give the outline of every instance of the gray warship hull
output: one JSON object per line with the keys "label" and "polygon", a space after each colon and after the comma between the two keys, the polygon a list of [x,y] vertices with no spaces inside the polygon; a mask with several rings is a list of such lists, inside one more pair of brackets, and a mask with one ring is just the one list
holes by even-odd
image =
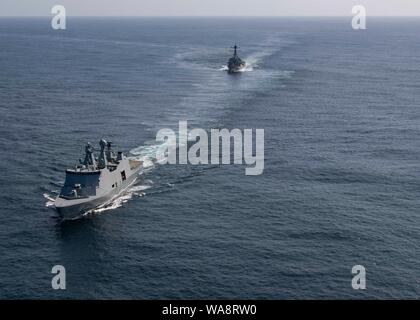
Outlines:
{"label": "gray warship hull", "polygon": [[116,198],[125,192],[135,182],[138,177],[142,167],[142,162],[137,160],[126,158],[121,151],[116,156],[111,149],[111,143],[101,139],[100,143],[101,147],[100,156],[96,158],[93,147],[89,143],[85,148],[85,160],[71,169],[66,169],[66,179],[58,197],[56,199],[54,205],[59,215],[64,219],[75,219],[95,209],[104,207],[108,205]]}
{"label": "gray warship hull", "polygon": [[71,220],[79,218],[88,213],[96,209],[100,208],[105,207],[110,204],[114,200],[126,192],[129,187],[133,185],[136,181],[138,177],[138,173],[129,178],[119,187],[113,190],[104,196],[94,197],[89,198],[91,199],[71,200],[63,201],[58,197],[55,202],[55,207],[58,213],[62,219],[67,220]]}

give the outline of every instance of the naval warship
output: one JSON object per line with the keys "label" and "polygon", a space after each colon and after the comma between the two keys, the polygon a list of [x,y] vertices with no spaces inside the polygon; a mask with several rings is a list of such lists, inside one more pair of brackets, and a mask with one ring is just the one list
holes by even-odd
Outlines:
{"label": "naval warship", "polygon": [[235,73],[240,72],[244,70],[246,66],[246,62],[239,58],[239,57],[237,54],[238,45],[237,47],[236,43],[234,47],[233,46],[234,52],[233,57],[230,58],[228,62],[228,72],[231,73]]}
{"label": "naval warship", "polygon": [[105,206],[126,190],[131,185],[135,182],[142,167],[142,162],[136,160],[128,159],[122,152],[114,153],[111,147],[111,142],[102,139],[100,142],[100,153],[99,158],[95,156],[93,148],[89,142],[85,147],[85,156],[84,160],[80,159],[78,164],[73,168],[66,170],[66,176],[64,184],[54,204],[60,216],[65,219],[74,219],[93,209]]}

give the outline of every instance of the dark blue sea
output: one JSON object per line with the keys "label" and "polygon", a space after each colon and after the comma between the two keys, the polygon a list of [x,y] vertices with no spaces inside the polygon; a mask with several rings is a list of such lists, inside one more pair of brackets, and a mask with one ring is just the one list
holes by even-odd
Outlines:
{"label": "dark blue sea", "polygon": [[[67,18],[67,30],[52,30],[49,18],[0,18],[0,298],[143,299],[233,299],[419,298],[420,290],[420,18],[369,18],[367,30],[354,31],[349,18],[73,18]],[[149,164],[137,184],[108,208],[74,221],[61,221],[51,204],[63,183],[65,170],[82,157],[85,142],[97,143],[102,137],[113,141],[116,146]],[[161,165],[153,161],[157,130],[178,127],[179,120],[188,120],[189,128],[265,129],[265,170],[261,176],[246,176],[243,165]],[[245,72],[232,76],[223,71],[234,43],[240,44],[239,55],[251,65]],[[51,267],[62,264],[66,269],[66,290],[51,289]],[[366,267],[366,290],[353,290],[351,269],[355,264]]]}

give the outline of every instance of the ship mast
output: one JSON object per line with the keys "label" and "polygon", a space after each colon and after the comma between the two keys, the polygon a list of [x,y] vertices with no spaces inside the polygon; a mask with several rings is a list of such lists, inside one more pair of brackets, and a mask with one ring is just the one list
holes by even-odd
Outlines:
{"label": "ship mast", "polygon": [[91,166],[94,168],[96,167],[96,163],[94,154],[93,153],[94,150],[89,141],[85,147],[85,158],[83,163],[88,169],[90,165]]}

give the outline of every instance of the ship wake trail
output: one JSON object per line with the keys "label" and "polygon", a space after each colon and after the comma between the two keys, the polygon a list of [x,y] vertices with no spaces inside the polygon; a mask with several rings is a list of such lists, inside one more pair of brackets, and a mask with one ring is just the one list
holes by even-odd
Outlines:
{"label": "ship wake trail", "polygon": [[[156,167],[156,165],[164,163],[167,155],[167,151],[169,147],[173,147],[178,148],[177,141],[180,137],[176,134],[176,139],[173,141],[168,141],[160,143],[157,143],[155,139],[147,142],[143,145],[130,150],[130,154],[129,158],[135,160],[142,161],[144,170],[149,171]],[[179,142],[180,146],[182,144]]]}
{"label": "ship wake trail", "polygon": [[[82,216],[86,216],[94,214],[99,214],[103,212],[116,209],[123,206],[123,204],[127,202],[133,198],[135,196],[142,197],[146,195],[144,191],[152,187],[151,185],[134,185],[128,189],[122,194],[113,200],[112,202],[98,208],[88,211]],[[149,184],[152,181],[148,181]]]}

